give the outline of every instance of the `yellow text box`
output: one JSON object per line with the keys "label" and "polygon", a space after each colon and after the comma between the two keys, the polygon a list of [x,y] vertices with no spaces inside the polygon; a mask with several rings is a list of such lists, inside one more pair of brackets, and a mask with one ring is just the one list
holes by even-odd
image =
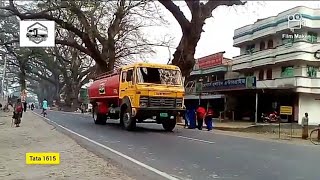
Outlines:
{"label": "yellow text box", "polygon": [[31,153],[26,153],[26,164],[34,165],[38,164],[43,165],[55,165],[60,164],[60,153],[48,152],[35,152]]}
{"label": "yellow text box", "polygon": [[292,115],[292,108],[293,110],[292,106],[280,106],[280,114],[283,115]]}

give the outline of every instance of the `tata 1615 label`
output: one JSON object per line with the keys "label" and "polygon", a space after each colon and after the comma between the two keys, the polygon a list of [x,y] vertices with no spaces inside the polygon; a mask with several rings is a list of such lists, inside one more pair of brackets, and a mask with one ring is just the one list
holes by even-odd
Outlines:
{"label": "tata 1615 label", "polygon": [[51,165],[55,165],[60,164],[60,154],[58,153],[51,153],[53,152],[47,153],[40,153],[36,152],[38,153],[26,153],[26,164],[36,164]]}

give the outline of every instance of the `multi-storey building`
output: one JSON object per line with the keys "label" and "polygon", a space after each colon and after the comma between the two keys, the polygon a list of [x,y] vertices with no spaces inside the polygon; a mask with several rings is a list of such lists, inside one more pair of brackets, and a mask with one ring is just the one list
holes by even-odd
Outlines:
{"label": "multi-storey building", "polygon": [[320,32],[320,9],[313,9],[300,6],[281,13],[276,16],[260,19],[253,24],[245,26],[235,30],[234,35],[234,47],[240,48],[240,55],[233,58],[233,63],[232,70],[238,72],[243,76],[255,76],[257,80],[255,93],[258,93],[252,98],[247,98],[251,103],[256,104],[255,97],[258,102],[258,114],[275,110],[279,111],[279,106],[293,106],[293,115],[289,117],[289,120],[298,121],[300,122],[305,112],[309,113],[309,124],[320,124],[320,74],[319,70],[320,64],[320,48],[318,35]]}
{"label": "multi-storey building", "polygon": [[[231,71],[232,64],[232,60],[227,58],[223,57],[224,52],[221,52],[213,54],[197,59],[196,63],[190,75],[186,80],[186,89],[185,104],[188,106],[198,106],[199,104],[206,105],[209,103],[213,107],[216,112],[220,112],[225,111],[225,104],[226,98],[224,94],[220,92],[213,86],[207,86],[212,84],[216,82],[221,82],[227,79],[231,79],[238,74]],[[217,117],[220,113],[216,113]]]}

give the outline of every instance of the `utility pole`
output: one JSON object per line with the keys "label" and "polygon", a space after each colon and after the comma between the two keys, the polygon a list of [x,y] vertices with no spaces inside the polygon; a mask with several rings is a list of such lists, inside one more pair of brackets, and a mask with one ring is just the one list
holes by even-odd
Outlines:
{"label": "utility pole", "polygon": [[1,95],[4,99],[4,83],[6,71],[6,66],[7,60],[4,54],[2,54],[2,58],[4,61],[3,72],[2,76],[3,74],[2,78],[1,89]]}

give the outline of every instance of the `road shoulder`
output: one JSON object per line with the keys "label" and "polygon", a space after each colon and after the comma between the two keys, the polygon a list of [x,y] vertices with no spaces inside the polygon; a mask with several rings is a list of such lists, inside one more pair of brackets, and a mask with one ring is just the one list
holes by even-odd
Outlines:
{"label": "road shoulder", "polygon": [[[119,179],[126,180],[133,179],[126,175],[120,170],[109,162],[84,149],[73,140],[67,136],[57,131],[54,126],[50,125],[42,120],[41,118],[30,112],[26,112],[23,117],[21,127],[11,127],[11,114],[7,113],[1,113],[0,124],[0,140],[1,144],[0,153],[0,179],[46,179],[50,178],[59,179]],[[25,152],[60,152],[60,165],[25,165]]]}

